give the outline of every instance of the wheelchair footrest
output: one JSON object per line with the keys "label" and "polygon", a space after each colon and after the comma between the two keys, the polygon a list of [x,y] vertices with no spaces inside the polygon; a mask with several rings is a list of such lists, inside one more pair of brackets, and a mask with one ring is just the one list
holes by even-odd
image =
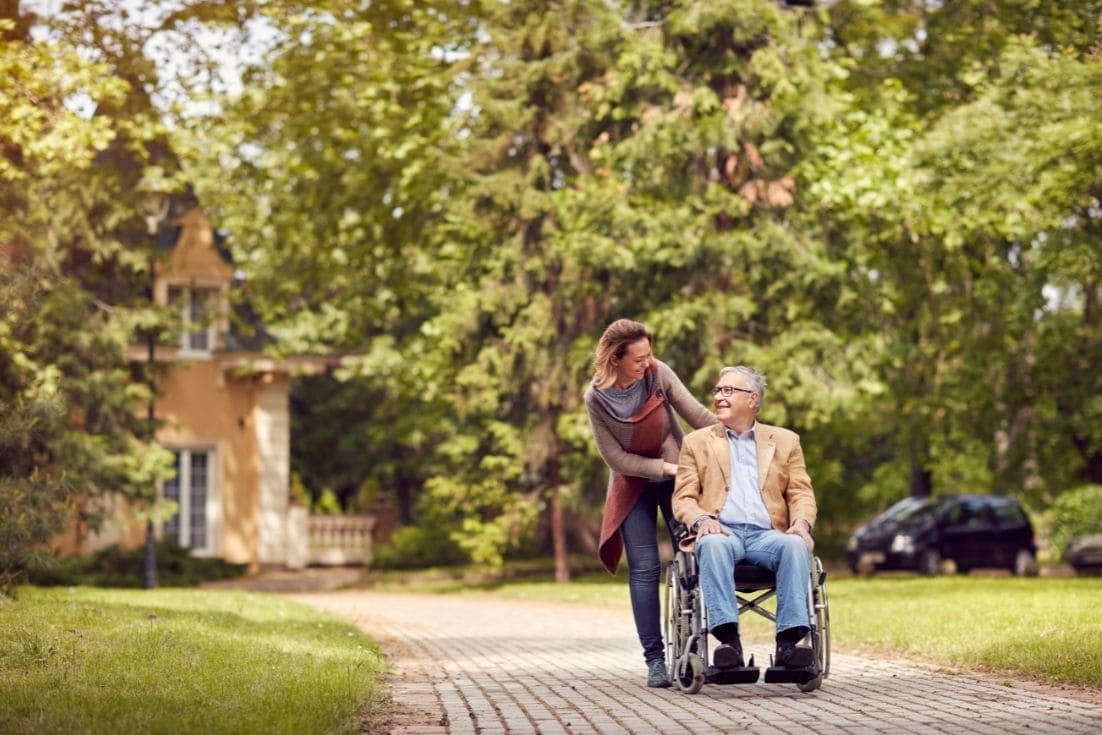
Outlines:
{"label": "wheelchair footrest", "polygon": [[818,674],[810,668],[800,668],[770,667],[765,670],[765,683],[789,683],[804,684],[815,678]]}
{"label": "wheelchair footrest", "polygon": [[705,682],[713,684],[749,684],[756,683],[760,676],[760,669],[756,667],[746,667],[718,668],[714,666],[708,666],[705,672]]}

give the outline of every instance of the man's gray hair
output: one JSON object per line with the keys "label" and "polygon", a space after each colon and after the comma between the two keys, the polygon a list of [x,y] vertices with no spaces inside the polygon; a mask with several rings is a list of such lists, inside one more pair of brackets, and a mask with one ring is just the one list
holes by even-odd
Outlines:
{"label": "man's gray hair", "polygon": [[765,376],[751,367],[740,365],[735,366],[726,366],[721,369],[718,377],[721,378],[728,374],[735,373],[742,375],[747,378],[748,388],[759,395],[759,400],[755,409],[755,413],[760,410],[766,392],[767,384],[767,380]]}

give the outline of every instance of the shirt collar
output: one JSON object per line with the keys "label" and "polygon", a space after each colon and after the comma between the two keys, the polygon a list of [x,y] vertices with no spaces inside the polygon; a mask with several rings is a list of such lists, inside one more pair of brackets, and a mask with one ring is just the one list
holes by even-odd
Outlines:
{"label": "shirt collar", "polygon": [[741,434],[736,434],[733,430],[728,427],[724,427],[726,434],[729,439],[740,440],[748,439],[753,441],[756,437],[756,429],[757,423],[756,420],[749,429]]}

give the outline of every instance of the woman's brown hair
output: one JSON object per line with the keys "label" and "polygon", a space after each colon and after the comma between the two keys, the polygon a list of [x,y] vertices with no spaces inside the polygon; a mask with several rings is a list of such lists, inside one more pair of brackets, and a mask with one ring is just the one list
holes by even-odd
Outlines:
{"label": "woman's brown hair", "polygon": [[594,372],[594,386],[602,389],[612,385],[616,377],[613,359],[622,359],[630,345],[642,339],[647,339],[653,348],[653,336],[643,324],[629,319],[619,319],[608,326],[601,337],[596,350],[593,364]]}

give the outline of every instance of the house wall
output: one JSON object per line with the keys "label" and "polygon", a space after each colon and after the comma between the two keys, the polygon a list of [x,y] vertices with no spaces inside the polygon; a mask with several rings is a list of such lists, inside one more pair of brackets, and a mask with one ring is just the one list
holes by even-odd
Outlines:
{"label": "house wall", "polygon": [[[189,351],[183,346],[157,346],[156,359],[159,365],[155,414],[161,424],[156,441],[168,449],[214,451],[211,489],[214,499],[209,531],[213,547],[206,552],[236,563],[247,563],[254,572],[262,565],[305,565],[306,509],[295,515],[289,505],[290,424],[289,409],[290,372],[321,370],[322,360],[304,357],[276,360],[255,353],[223,351],[224,344],[212,344],[212,352]],[[176,244],[157,265],[153,293],[156,304],[167,305],[170,287],[213,289],[218,293],[214,335],[222,335],[229,329],[229,289],[234,275],[232,266],[217,251],[209,221],[201,210],[193,209],[173,222],[181,228]],[[115,519],[96,534],[77,522],[55,539],[55,546],[62,554],[87,554],[115,542],[132,549],[145,541],[145,524],[135,520],[122,499],[114,499],[108,510]],[[149,358],[145,345],[131,345],[130,360],[143,363]]]}
{"label": "house wall", "polygon": [[258,560],[261,565],[284,564],[287,560],[288,544],[290,436],[289,399],[290,381],[288,375],[268,373],[256,382],[257,394],[253,409],[253,423],[255,427],[257,452],[258,540]]}
{"label": "house wall", "polygon": [[217,362],[196,360],[172,365],[158,382],[160,396],[156,405],[156,414],[164,423],[158,434],[158,442],[168,448],[215,449],[217,469],[215,479],[219,515],[214,524],[215,554],[232,562],[258,564],[258,452],[255,427],[255,409],[260,389],[255,378],[238,379],[221,373]]}

